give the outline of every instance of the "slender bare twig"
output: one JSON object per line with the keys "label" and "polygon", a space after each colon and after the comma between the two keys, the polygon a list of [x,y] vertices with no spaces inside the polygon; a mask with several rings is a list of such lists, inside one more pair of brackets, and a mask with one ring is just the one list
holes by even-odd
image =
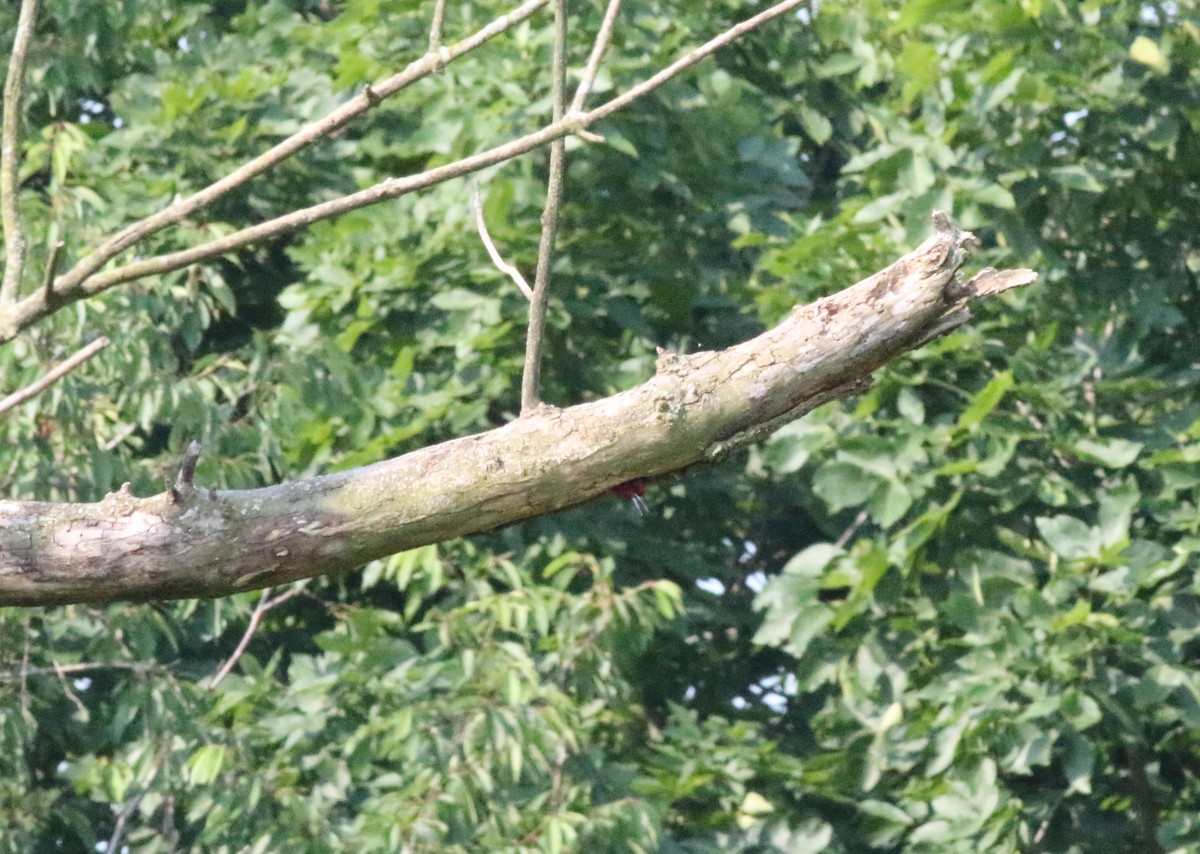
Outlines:
{"label": "slender bare twig", "polygon": [[860,511],[852,522],[839,537],[835,544],[836,547],[843,548],[847,545],[858,531],[867,521],[869,517],[868,511],[864,509]]}
{"label": "slender bare twig", "polygon": [[102,292],[118,284],[175,270],[320,221],[438,184],[514,158],[571,134],[578,134],[592,123],[630,104],[748,31],[803,4],[808,0],[786,0],[724,32],[621,95],[590,111],[567,113],[563,118],[527,135],[455,162],[404,178],[390,178],[362,191],[293,212],[192,248],[129,264],[92,277],[81,284],[79,280],[62,277],[56,287],[54,305],[48,304],[41,293],[32,294],[14,306],[7,326],[0,326],[0,345],[11,339],[16,333],[68,303]]}
{"label": "slender bare twig", "polygon": [[111,439],[103,443],[100,447],[106,451],[112,451],[136,432],[138,428],[137,422],[127,425],[116,433]]}
{"label": "slender bare twig", "polygon": [[440,51],[445,8],[445,0],[436,0],[430,28],[428,50],[428,54],[436,54]]}
{"label": "slender bare twig", "polygon": [[581,111],[593,85],[600,63],[607,48],[611,41],[616,18],[621,4],[621,0],[610,0],[596,37],[586,66],[570,107],[571,112]]}
{"label": "slender bare twig", "polygon": [[107,337],[101,337],[82,348],[43,376],[24,388],[12,393],[0,401],[0,415],[40,393],[111,343]]}
{"label": "slender bare twig", "polygon": [[72,689],[67,680],[65,671],[61,669],[57,662],[52,659],[52,664],[63,688],[65,694],[71,701],[86,719],[90,714],[86,706]]}
{"label": "slender bare twig", "polygon": [[258,603],[252,613],[247,627],[242,637],[234,651],[229,658],[213,677],[208,687],[211,689],[217,687],[229,673],[246,650],[264,615],[274,608],[282,604],[302,591],[304,586],[302,582],[297,584],[287,591],[273,598],[269,598],[270,588],[263,590]]}
{"label": "slender bare twig", "polygon": [[514,266],[505,261],[494,244],[487,229],[479,190],[476,186],[472,196],[472,205],[475,214],[477,229],[484,245],[494,265],[502,272],[511,278],[528,300],[533,300],[533,291],[519,270]]}
{"label": "slender bare twig", "polygon": [[179,221],[318,140],[328,136],[351,120],[378,105],[382,100],[395,94],[517,24],[548,4],[551,0],[527,0],[522,5],[493,21],[470,36],[451,46],[428,53],[397,74],[364,88],[362,92],[324,117],[309,124],[295,134],[208,187],[124,229],[104,242],[61,277],[54,287],[60,297],[76,288],[120,252],[137,242]]}
{"label": "slender bare twig", "polygon": [[0,216],[5,244],[5,267],[0,289],[0,305],[6,306],[15,302],[23,269],[26,244],[20,219],[18,202],[19,130],[22,112],[21,105],[28,47],[32,39],[39,4],[39,0],[23,0],[21,6],[3,94],[3,122],[0,131]]}
{"label": "slender bare twig", "polygon": [[[550,271],[562,197],[565,150],[565,139],[560,137],[550,143],[549,169],[545,207],[541,216],[541,232],[533,292],[530,304],[522,387],[521,414],[529,414],[540,405],[540,372],[546,313],[549,299]],[[552,124],[561,122],[565,112],[566,35],[567,28],[566,0],[554,0],[554,38],[552,60]]]}

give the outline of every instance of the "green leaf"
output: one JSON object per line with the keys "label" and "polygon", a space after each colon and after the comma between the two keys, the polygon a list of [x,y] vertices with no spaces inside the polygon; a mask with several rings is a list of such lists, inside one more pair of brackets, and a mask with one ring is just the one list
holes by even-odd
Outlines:
{"label": "green leaf", "polygon": [[828,118],[808,105],[802,103],[797,107],[801,125],[804,130],[816,145],[824,145],[832,136],[833,128]]}
{"label": "green leaf", "polygon": [[1134,40],[1129,49],[1129,55],[1131,59],[1144,65],[1148,66],[1161,74],[1167,74],[1170,70],[1170,63],[1155,41],[1143,35],[1139,35]]}
{"label": "green leaf", "polygon": [[1053,517],[1039,517],[1034,521],[1043,538],[1050,546],[1053,551],[1061,557],[1071,560],[1098,557],[1101,541],[1098,532],[1076,518],[1065,515]]}
{"label": "green leaf", "polygon": [[1066,740],[1068,748],[1063,768],[1068,784],[1068,792],[1075,792],[1085,796],[1092,793],[1092,776],[1095,766],[1095,751],[1087,739],[1074,735],[1069,735]]}
{"label": "green leaf", "polygon": [[824,464],[818,469],[813,478],[813,491],[823,499],[832,512],[864,504],[880,484],[880,480],[855,463],[835,460]]}
{"label": "green leaf", "polygon": [[1141,443],[1118,439],[1111,439],[1100,441],[1084,438],[1074,443],[1071,450],[1074,454],[1085,461],[1110,468],[1123,468],[1133,463],[1143,448]]}
{"label": "green leaf", "polygon": [[1100,498],[1098,526],[1102,545],[1107,548],[1128,542],[1132,515],[1140,500],[1141,496],[1135,481],[1131,478],[1120,485],[1105,492]]}
{"label": "green leaf", "polygon": [[185,763],[185,774],[190,786],[205,786],[214,782],[220,773],[226,761],[227,751],[225,745],[213,744],[208,744],[201,747],[193,753]]}
{"label": "green leaf", "polygon": [[993,377],[988,383],[975,397],[970,404],[960,415],[957,424],[959,429],[971,430],[979,426],[983,421],[996,407],[1005,395],[1014,385],[1014,379],[1011,372],[1004,371]]}
{"label": "green leaf", "polygon": [[1065,189],[1093,193],[1100,193],[1105,189],[1103,184],[1094,177],[1092,173],[1082,166],[1075,165],[1052,168],[1049,172],[1049,177]]}

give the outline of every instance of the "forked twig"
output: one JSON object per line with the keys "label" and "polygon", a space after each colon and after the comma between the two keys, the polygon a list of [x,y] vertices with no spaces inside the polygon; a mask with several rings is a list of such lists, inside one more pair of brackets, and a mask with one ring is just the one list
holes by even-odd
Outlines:
{"label": "forked twig", "polygon": [[23,402],[39,394],[72,370],[88,360],[111,343],[107,337],[101,337],[85,346],[34,382],[0,400],[0,415]]}
{"label": "forked twig", "polygon": [[[540,371],[546,312],[549,298],[550,270],[562,197],[565,148],[564,137],[559,137],[550,143],[549,171],[545,206],[541,218],[541,232],[533,292],[530,307],[522,385],[521,414],[528,414],[540,405]],[[552,123],[562,122],[565,111],[566,36],[567,24],[565,0],[555,0],[554,13],[554,39],[552,63]]]}
{"label": "forked twig", "polygon": [[486,250],[494,265],[502,272],[511,278],[528,300],[532,301],[534,294],[521,272],[514,266],[503,259],[491,238],[486,225],[479,189],[476,187],[472,196],[472,205],[475,214],[477,229]]}
{"label": "forked twig", "polygon": [[[12,307],[7,327],[0,327],[0,344],[12,339],[15,333],[67,304],[129,281],[172,271],[311,224],[460,177],[514,158],[572,134],[579,134],[591,124],[623,108],[658,87],[752,29],[803,4],[809,0],[785,0],[718,35],[624,93],[587,112],[570,112],[539,130],[455,162],[402,178],[389,178],[365,190],[299,210],[192,248],[125,265],[82,279],[75,270],[63,276],[57,284],[52,305],[41,292],[32,294]],[[539,7],[550,0],[535,0]],[[89,264],[95,253],[82,261]]]}
{"label": "forked twig", "polygon": [[26,242],[20,219],[18,201],[19,131],[22,112],[21,104],[28,48],[31,42],[40,0],[22,0],[13,46],[3,93],[3,121],[0,130],[0,216],[5,244],[5,266],[0,288],[0,306],[6,306],[15,302],[24,265]]}
{"label": "forked twig", "polygon": [[120,252],[147,237],[181,220],[320,139],[324,138],[386,99],[443,67],[448,62],[465,54],[529,17],[551,0],[527,0],[522,5],[493,21],[470,36],[453,45],[426,54],[395,75],[368,86],[358,95],[322,118],[310,123],[293,135],[204,189],[124,229],[108,239],[64,274],[57,284],[56,292],[59,297],[66,296]]}

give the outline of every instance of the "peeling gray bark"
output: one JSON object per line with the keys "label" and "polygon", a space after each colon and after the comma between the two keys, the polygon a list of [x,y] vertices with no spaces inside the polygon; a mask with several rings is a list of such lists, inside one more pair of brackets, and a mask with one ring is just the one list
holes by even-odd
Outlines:
{"label": "peeling gray bark", "polygon": [[27,605],[218,596],[348,569],[406,549],[480,532],[587,501],[626,480],[672,472],[706,461],[763,436],[826,401],[865,388],[874,369],[969,320],[968,302],[1035,281],[1032,270],[985,271],[965,283],[957,275],[974,238],[935,214],[936,233],[914,251],[873,276],[841,292],[795,309],[776,327],[751,340],[723,351],[661,356],[655,376],[638,387],[602,400],[565,409],[544,407],[501,428],[444,443],[358,469],[259,489],[235,491],[198,489],[183,475],[171,492],[143,499],[121,491],[93,504],[0,501],[0,605]]}

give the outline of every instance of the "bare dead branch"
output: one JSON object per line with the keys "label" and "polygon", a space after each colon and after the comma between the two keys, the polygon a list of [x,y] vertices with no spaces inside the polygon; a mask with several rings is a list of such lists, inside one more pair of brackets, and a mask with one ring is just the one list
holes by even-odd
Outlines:
{"label": "bare dead branch", "polygon": [[550,2],[550,0],[528,0],[514,10],[496,19],[470,36],[451,46],[428,53],[397,74],[368,86],[359,94],[324,117],[310,123],[293,135],[206,188],[128,227],[105,241],[93,252],[81,260],[55,284],[56,296],[66,297],[116,255],[141,240],[175,223],[278,164],[318,140],[324,138],[388,98],[443,67],[447,63],[471,51],[530,16]]}
{"label": "bare dead branch", "polygon": [[586,66],[570,107],[571,112],[581,112],[587,97],[594,83],[600,63],[607,48],[611,41],[616,18],[621,4],[621,0],[610,0],[596,37]]}
{"label": "bare dead branch", "polygon": [[13,46],[3,93],[3,122],[0,131],[0,216],[5,244],[5,268],[0,287],[0,307],[6,307],[17,300],[20,281],[23,272],[26,242],[21,223],[18,203],[19,133],[22,110],[22,96],[28,50],[33,34],[40,0],[22,0]]}
{"label": "bare dead branch", "polygon": [[[807,0],[787,0],[719,35],[629,91],[588,112],[569,112],[559,120],[527,135],[452,163],[403,178],[390,178],[362,191],[296,211],[192,248],[125,265],[82,281],[74,269],[55,284],[53,301],[48,301],[43,293],[32,294],[14,305],[6,323],[0,325],[0,345],[11,340],[17,332],[66,305],[124,283],[149,276],[170,272],[200,261],[219,256],[335,216],[418,191],[514,158],[572,134],[581,134],[589,124],[609,115],[656,88],[744,33],[802,4]],[[539,7],[551,0],[536,0]]]}
{"label": "bare dead branch", "polygon": [[91,358],[111,343],[107,337],[101,337],[91,342],[34,382],[0,400],[0,414],[39,394],[68,373]]}
{"label": "bare dead branch", "polygon": [[505,261],[497,249],[488,232],[484,215],[479,189],[476,187],[472,196],[472,206],[475,214],[476,224],[481,240],[493,263],[501,272],[509,276],[525,296],[527,300],[533,300],[533,291],[520,271],[514,266]]}
{"label": "bare dead branch", "polygon": [[90,504],[0,500],[0,605],[48,605],[69,602],[163,599],[223,595],[346,570],[400,551],[484,531],[586,502],[633,478],[653,478],[709,461],[715,450],[804,414],[827,400],[864,388],[873,370],[968,320],[972,300],[1035,281],[1037,275],[1028,269],[990,275],[973,287],[957,278],[974,238],[938,216],[935,234],[912,252],[854,286],[792,310],[777,326],[750,340],[720,351],[677,354],[660,360],[655,376],[626,392],[564,409],[546,407],[483,434],[466,436],[363,467],[251,490],[195,490],[191,501],[174,501],[168,493],[139,499],[124,488]]}
{"label": "bare dead branch", "polygon": [[[540,372],[546,313],[549,299],[550,271],[563,191],[565,140],[561,137],[551,142],[545,207],[541,216],[541,231],[532,299],[530,303],[525,356],[522,380],[521,415],[529,414],[540,405]],[[554,37],[552,63],[552,123],[561,123],[565,110],[565,89],[567,21],[565,0],[555,0],[554,13]]]}
{"label": "bare dead branch", "polygon": [[210,689],[216,688],[230,672],[243,655],[265,614],[301,592],[304,586],[302,581],[289,590],[273,598],[269,598],[270,589],[264,589],[257,605],[252,613],[246,629],[236,648],[229,658],[212,678],[209,684]]}

